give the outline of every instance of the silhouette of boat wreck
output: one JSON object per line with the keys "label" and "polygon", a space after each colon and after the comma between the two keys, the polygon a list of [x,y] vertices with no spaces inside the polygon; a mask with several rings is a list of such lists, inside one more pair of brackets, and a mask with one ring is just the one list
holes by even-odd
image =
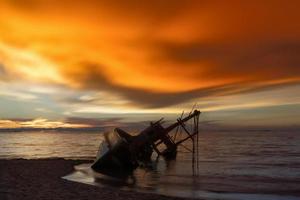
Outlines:
{"label": "silhouette of boat wreck", "polygon": [[[187,116],[183,118],[184,113],[178,118],[176,122],[170,125],[166,128],[162,126],[163,122],[163,118],[153,123],[151,121],[150,126],[134,136],[119,128],[115,128],[114,132],[104,134],[105,141],[100,145],[95,162],[92,164],[91,168],[96,171],[108,175],[113,175],[131,172],[139,166],[144,166],[151,161],[151,157],[154,151],[158,156],[162,156],[168,160],[176,159],[177,147],[180,145],[191,152],[193,156],[193,170],[196,164],[198,169],[198,128],[200,111],[196,110],[192,110]],[[183,145],[186,140],[191,140],[193,146],[191,149]],[[192,120],[192,127],[188,128],[186,123]]]}

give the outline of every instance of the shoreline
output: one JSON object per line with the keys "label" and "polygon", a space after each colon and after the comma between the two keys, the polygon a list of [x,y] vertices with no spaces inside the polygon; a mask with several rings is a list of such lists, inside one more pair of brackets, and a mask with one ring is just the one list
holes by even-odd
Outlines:
{"label": "shoreline", "polygon": [[[89,159],[72,159],[58,158],[26,159],[21,158],[17,159],[0,159],[0,200],[30,200],[35,199],[50,200],[61,200],[70,199],[75,200],[83,199],[90,200],[88,199],[123,200],[135,199],[148,200],[152,199],[173,200],[193,199],[192,198],[168,196],[157,194],[123,190],[117,188],[105,187],[100,187],[67,180],[62,178],[74,171],[74,166],[76,165],[93,162]],[[281,192],[273,188],[273,192],[264,193],[262,189],[259,194],[253,191],[242,191],[237,188],[231,188],[231,191],[226,189],[223,191],[213,191],[211,186],[209,191],[226,195],[232,193],[244,195],[250,194],[267,195],[269,194],[289,196],[298,198],[300,195],[299,191],[294,190],[291,188],[287,188]],[[234,182],[227,182],[223,179],[216,179],[209,177],[210,181],[222,184],[229,184]],[[212,200],[212,198],[197,198],[200,200],[208,199]],[[251,179],[248,179],[247,183],[251,184]],[[220,200],[224,198],[216,198]],[[205,180],[205,177],[200,178]],[[203,189],[208,189],[203,186]]]}
{"label": "shoreline", "polygon": [[90,185],[70,181],[60,178],[72,172],[74,165],[90,162],[90,160],[69,160],[61,158],[53,158],[48,159],[0,159],[0,200],[30,200],[35,199],[48,200],[63,200],[70,199],[74,200],[85,199],[99,199],[112,200],[116,199],[123,200],[135,199],[148,200],[153,199],[172,200],[189,199],[187,198],[171,197],[155,194],[140,193],[131,191],[127,191],[111,188],[102,188]]}

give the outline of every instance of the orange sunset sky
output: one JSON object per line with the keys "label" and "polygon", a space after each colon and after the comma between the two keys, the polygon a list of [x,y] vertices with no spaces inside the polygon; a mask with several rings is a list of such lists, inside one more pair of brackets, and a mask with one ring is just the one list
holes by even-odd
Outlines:
{"label": "orange sunset sky", "polygon": [[203,112],[202,120],[213,125],[280,126],[291,126],[300,125],[300,0],[253,0],[249,1],[155,0],[148,1],[128,0],[109,0],[105,1],[87,0],[83,1],[65,0],[0,0],[0,128],[29,127],[88,127],[158,119],[163,116],[172,118],[183,110],[189,111],[195,102]]}

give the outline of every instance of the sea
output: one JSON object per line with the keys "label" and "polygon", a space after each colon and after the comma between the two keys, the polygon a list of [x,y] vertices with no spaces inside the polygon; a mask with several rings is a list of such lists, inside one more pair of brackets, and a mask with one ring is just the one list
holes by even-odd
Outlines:
{"label": "sea", "polygon": [[0,159],[14,159],[18,158],[29,159],[52,158],[78,159],[91,160],[91,162],[75,166],[74,172],[63,177],[66,180],[79,182],[100,187],[110,187],[124,190],[159,194],[170,196],[211,199],[256,200],[293,200],[300,199],[300,131],[264,130],[222,130],[200,131],[198,147],[199,151],[198,158],[198,168],[192,166],[192,155],[185,147],[191,148],[191,143],[186,143],[184,147],[179,147],[176,160],[168,161],[153,154],[151,166],[140,167],[131,174],[120,179],[110,177],[94,172],[90,167],[95,158],[100,145],[104,140],[103,133],[94,131],[43,131],[0,132]]}

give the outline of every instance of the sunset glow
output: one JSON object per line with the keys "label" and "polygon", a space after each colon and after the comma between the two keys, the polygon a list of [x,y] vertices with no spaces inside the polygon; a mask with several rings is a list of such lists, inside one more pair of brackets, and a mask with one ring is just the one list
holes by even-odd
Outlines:
{"label": "sunset glow", "polygon": [[[283,109],[282,113],[287,113],[300,107],[300,26],[299,0],[286,2],[280,0],[266,1],[206,1],[190,0],[184,1],[174,0],[161,1],[157,0],[140,2],[135,0],[123,1],[119,0],[103,1],[89,0],[85,1],[17,0],[1,0],[0,8],[0,127],[85,127],[94,126],[87,122],[79,125],[65,122],[71,118],[126,118],[134,113],[143,114],[141,121],[153,119],[155,113],[177,114],[184,110],[189,110],[195,102],[200,109],[208,113],[209,119],[213,118],[226,124],[239,119],[242,112],[252,109],[255,113],[251,125],[260,125],[262,116],[266,126],[278,121],[283,125],[299,125],[300,116],[282,114],[284,120],[273,115],[277,108]],[[226,111],[235,113],[228,117],[223,116]],[[13,119],[29,119],[25,123]]]}

